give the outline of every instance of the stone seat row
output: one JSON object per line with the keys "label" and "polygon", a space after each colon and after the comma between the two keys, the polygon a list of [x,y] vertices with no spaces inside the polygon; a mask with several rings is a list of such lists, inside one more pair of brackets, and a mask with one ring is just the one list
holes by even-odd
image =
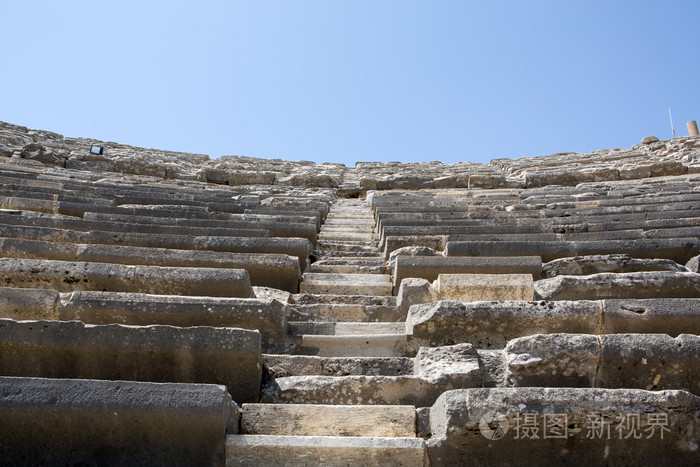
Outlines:
{"label": "stone seat row", "polygon": [[82,231],[66,229],[5,224],[0,224],[0,239],[21,239],[44,242],[65,243],[66,250],[70,250],[76,244],[122,246],[236,253],[270,253],[283,254],[297,257],[303,268],[312,252],[312,244],[308,239],[289,237],[283,238],[260,235],[245,235],[258,233],[258,231],[241,230],[242,235],[232,236],[201,236],[178,234],[135,233],[120,231],[104,231],[94,230]]}
{"label": "stone seat row", "polygon": [[121,223],[180,225],[187,227],[200,227],[257,229],[268,230],[271,236],[302,237],[315,243],[319,221],[318,217],[308,217],[259,214],[228,214],[205,211],[178,211],[168,206],[164,207],[117,207],[90,205],[82,203],[69,203],[40,200],[30,200],[19,198],[1,198],[0,205],[2,209],[12,211],[30,211],[68,216],[92,220]]}
{"label": "stone seat row", "polygon": [[[263,361],[259,331],[205,326],[186,327],[162,326],[87,325],[77,321],[16,321],[2,318],[0,325],[1,341],[0,374],[8,376],[172,382],[211,383],[226,385],[233,399],[240,402],[305,403],[350,405],[355,404],[408,404],[420,407],[430,406],[447,389],[481,387],[486,383],[500,387],[516,386],[680,389],[699,394],[700,341],[697,335],[682,334],[675,338],[662,334],[539,334],[511,339],[503,350],[476,349],[470,343],[418,348],[410,373],[394,375],[374,374],[347,374],[347,368],[341,375],[317,374],[304,356],[286,356],[266,357],[266,382],[261,389]],[[345,360],[357,360],[354,367],[376,366],[372,357],[343,356]],[[325,366],[333,365],[332,357],[314,357],[327,360]],[[571,370],[572,361],[577,371]]]}
{"label": "stone seat row", "polygon": [[[593,301],[587,300],[474,302],[436,301],[437,297],[426,294],[422,297],[417,294],[399,297],[399,308],[410,306],[403,314],[392,311],[394,305],[369,297],[360,305],[347,304],[351,308],[362,308],[371,303],[370,307],[381,308],[396,320],[406,322],[405,330],[398,333],[400,347],[411,353],[420,345],[443,345],[460,342],[488,348],[502,347],[509,339],[535,333],[578,332],[593,334],[621,332],[664,332],[673,336],[682,332],[699,333],[698,323],[700,308],[696,290],[693,298],[609,299]],[[62,292],[50,289],[2,288],[2,316],[15,319],[77,319],[94,324],[122,323],[132,325],[225,326],[259,330],[263,336],[263,347],[267,352],[298,349],[307,353],[320,344],[333,346],[334,338],[317,339],[318,327],[303,331],[295,324],[296,331],[288,331],[286,321],[303,317],[298,307],[306,302],[301,296],[293,298],[296,303],[286,303],[268,299],[247,299],[160,295],[138,293],[87,291]],[[362,350],[361,337],[342,345],[360,345],[353,352]],[[425,290],[424,286],[418,284],[413,288]]]}
{"label": "stone seat row", "polygon": [[[689,257],[699,252],[697,238],[684,239],[664,239],[653,241],[628,241],[623,244],[615,241],[601,242],[563,242],[559,244],[542,242],[457,242],[452,248],[461,248],[469,255],[444,256],[435,250],[409,247],[394,252],[389,262],[395,293],[400,296],[399,288],[404,280],[409,278],[424,279],[431,282],[437,280],[440,274],[530,274],[534,281],[568,275],[585,275],[592,276],[601,273],[625,273],[663,271],[676,272],[698,272],[697,256]],[[608,254],[617,247],[623,246],[637,254]],[[555,246],[570,246],[569,251],[556,251]],[[551,260],[543,264],[542,256]],[[499,256],[486,256],[489,252]],[[578,252],[570,247],[579,247]],[[674,258],[664,260],[664,256]],[[419,253],[425,256],[412,256]],[[618,276],[622,278],[633,276]],[[674,259],[682,261],[677,263]]]}
{"label": "stone seat row", "polygon": [[29,198],[45,198],[53,195],[57,200],[80,201],[85,202],[88,198],[92,204],[122,205],[127,204],[167,204],[201,206],[225,212],[245,212],[241,209],[265,209],[275,205],[262,206],[261,202],[282,202],[290,209],[317,212],[324,218],[328,210],[328,203],[332,197],[330,193],[322,194],[289,190],[277,190],[266,194],[247,190],[214,189],[209,186],[184,185],[180,184],[175,187],[171,185],[147,184],[119,180],[117,183],[100,179],[80,181],[72,177],[54,177],[50,179],[33,178],[21,178],[21,172],[3,171],[0,167],[0,180],[3,184],[2,195]]}

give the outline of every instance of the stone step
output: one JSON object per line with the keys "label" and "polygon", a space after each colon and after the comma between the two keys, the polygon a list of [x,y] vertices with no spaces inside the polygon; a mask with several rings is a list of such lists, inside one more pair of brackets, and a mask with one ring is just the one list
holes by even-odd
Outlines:
{"label": "stone step", "polygon": [[241,406],[240,434],[261,435],[334,436],[377,437],[415,437],[416,425],[416,410],[414,406],[400,405],[347,405],[297,404],[264,404],[248,403]]}
{"label": "stone step", "polygon": [[421,467],[425,466],[425,453],[424,440],[419,438],[343,437],[319,436],[234,435],[228,435],[226,439],[226,465],[231,466],[259,466],[263,465],[288,466],[309,466],[322,465],[332,467],[355,465],[415,466]]}
{"label": "stone step", "polygon": [[405,311],[401,311],[394,305],[374,305],[318,303],[302,305],[292,304],[288,306],[288,318],[298,321],[356,322],[397,321],[405,322],[406,316]]}
{"label": "stone step", "polygon": [[374,216],[372,213],[362,212],[336,212],[332,211],[328,213],[327,219],[357,219],[361,220],[374,221]]}
{"label": "stone step", "polygon": [[300,355],[276,354],[263,354],[264,379],[269,380],[292,376],[344,376],[353,375],[376,376],[399,376],[412,375],[414,371],[414,358],[408,357],[324,357]]}
{"label": "stone step", "polygon": [[374,236],[372,233],[356,232],[327,232],[321,231],[318,235],[318,240],[346,241],[374,242]]}
{"label": "stone step", "polygon": [[304,273],[300,287],[300,293],[352,295],[363,295],[386,296],[392,295],[392,288],[390,276],[385,274],[337,274],[315,273]]}
{"label": "stone step", "polygon": [[325,357],[360,356],[375,357],[396,357],[405,356],[410,353],[408,346],[408,335],[404,333],[382,334],[325,335],[307,334],[301,335],[301,344],[293,353],[305,355],[315,355]]}
{"label": "stone step", "polygon": [[349,322],[288,322],[287,332],[292,335],[333,335],[337,336],[364,335],[399,334],[406,333],[406,322],[371,322],[367,323]]}
{"label": "stone step", "polygon": [[353,225],[366,227],[373,228],[376,224],[373,218],[372,219],[352,218],[347,218],[338,217],[334,218],[327,218],[323,225],[324,227],[331,226],[338,226]]}
{"label": "stone step", "polygon": [[354,259],[359,259],[363,258],[373,260],[383,260],[384,256],[381,254],[377,254],[371,251],[337,251],[330,249],[315,249],[312,255],[317,259],[335,259],[339,258]]}
{"label": "stone step", "polygon": [[337,225],[325,223],[321,229],[321,232],[350,232],[373,233],[373,227],[369,225],[359,225],[355,223],[351,224],[343,224]]}
{"label": "stone step", "polygon": [[334,273],[357,274],[387,274],[387,269],[383,261],[376,261],[366,264],[329,264],[327,260],[315,262],[307,268],[307,272],[316,273]]}
{"label": "stone step", "polygon": [[381,253],[376,244],[377,243],[372,243],[351,241],[343,242],[337,241],[319,240],[317,243],[316,248],[322,250],[331,250],[339,252],[365,252],[380,255]]}
{"label": "stone step", "polygon": [[369,306],[396,306],[396,297],[392,296],[351,295],[316,294],[308,293],[293,294],[290,302],[298,305],[319,304],[347,304]]}

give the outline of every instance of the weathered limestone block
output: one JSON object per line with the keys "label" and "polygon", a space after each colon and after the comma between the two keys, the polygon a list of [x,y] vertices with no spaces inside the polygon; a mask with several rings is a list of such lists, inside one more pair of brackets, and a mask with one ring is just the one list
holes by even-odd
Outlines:
{"label": "weathered limestone block", "polygon": [[479,383],[481,379],[480,374],[476,373],[474,364],[478,362],[478,353],[471,344],[463,343],[449,346],[431,347],[421,347],[415,357],[414,374],[425,380],[435,383],[443,382],[447,385],[453,387],[472,387]]}
{"label": "weathered limestone block", "polygon": [[468,185],[469,188],[496,188],[506,185],[506,180],[503,175],[487,174],[475,174],[469,176]]}
{"label": "weathered limestone block", "polygon": [[213,383],[226,385],[234,400],[242,402],[257,402],[261,376],[260,332],[233,328],[195,327],[183,328],[168,326],[87,325],[77,321],[17,321],[2,319],[0,323],[0,373],[12,376],[198,383]]}
{"label": "weathered limestone block", "polygon": [[67,150],[54,147],[47,147],[37,143],[32,143],[25,146],[22,150],[22,158],[41,162],[47,164],[63,167],[70,153]]}
{"label": "weathered limestone block", "polygon": [[577,256],[612,254],[623,252],[634,258],[663,259],[669,259],[678,263],[683,264],[700,250],[700,238],[694,236],[692,237],[658,238],[623,240],[589,241],[581,241],[573,242],[575,250]]}
{"label": "weathered limestone block", "polygon": [[604,273],[581,276],[569,276],[565,275],[537,281],[534,286],[536,297],[546,300],[614,299],[675,298],[700,298],[700,274],[687,272],[656,271],[654,272],[615,273]]}
{"label": "weathered limestone block", "polygon": [[686,264],[686,268],[692,272],[699,273],[700,273],[700,255],[696,256],[695,256],[689,260]]}
{"label": "weathered limestone block", "polygon": [[603,319],[603,310],[600,302],[588,301],[529,302],[517,301],[485,302],[464,303],[453,301],[442,301],[411,306],[406,322],[407,331],[418,345],[440,346],[463,342],[470,343],[478,348],[502,348],[513,338],[541,333],[552,333],[561,332],[597,334],[601,328]]}
{"label": "weathered limestone block", "polygon": [[[431,465],[464,465],[465,459],[476,465],[522,465],[524,460],[529,465],[543,466],[558,465],[668,465],[695,464],[697,460],[697,434],[700,427],[700,398],[684,391],[652,391],[623,389],[553,388],[486,388],[457,390],[444,393],[430,409],[427,447]],[[639,416],[639,423],[627,421],[635,416]],[[633,432],[629,424],[637,428]]]}
{"label": "weathered limestone block", "polygon": [[685,333],[700,335],[700,299],[651,299],[633,300],[627,299],[625,300],[603,300],[604,313],[603,332],[607,334],[622,333],[663,333],[673,336]]}
{"label": "weathered limestone block", "polygon": [[373,437],[415,437],[416,411],[413,406],[391,405],[331,405],[315,404],[311,405],[301,404],[243,404],[242,409],[240,434],[296,435],[301,436],[350,436]]}
{"label": "weathered limestone block", "polygon": [[184,268],[149,266],[133,266],[118,264],[6,258],[0,258],[0,276],[8,286],[22,288],[48,288],[63,292],[87,290],[175,295],[250,297],[252,292],[248,273],[242,269],[206,268]]}
{"label": "weathered limestone block", "polygon": [[424,246],[409,246],[407,247],[402,247],[390,252],[389,257],[389,268],[394,269],[395,262],[397,257],[402,256],[442,256],[442,253],[432,248]]}
{"label": "weathered limestone block", "polygon": [[550,278],[561,275],[586,275],[609,272],[618,273],[623,273],[647,271],[687,271],[687,269],[671,260],[661,259],[637,259],[625,254],[615,254],[611,255],[603,255],[581,256],[557,259],[547,263],[542,266],[542,278]]}
{"label": "weathered limestone block", "polygon": [[675,339],[665,334],[611,334],[596,336],[584,334],[550,334],[524,337],[512,340],[505,348],[505,357],[507,368],[507,380],[515,386],[636,388],[649,390],[668,389],[682,389],[700,395],[700,337],[683,333]]}
{"label": "weathered limestone block", "polygon": [[541,172],[525,171],[525,182],[527,187],[540,187],[552,185],[575,185],[586,182],[591,182],[595,180],[594,174],[586,173],[579,170],[559,170],[555,171]]}
{"label": "weathered limestone block", "polygon": [[413,374],[414,358],[404,357],[320,357],[315,356],[263,354],[264,374],[267,378],[272,379],[297,375],[314,375],[337,376],[359,375],[376,376],[396,376]]}
{"label": "weathered limestone block", "polygon": [[388,357],[408,355],[408,339],[405,332],[396,333],[336,335],[314,334],[302,334],[300,344],[295,353],[306,355],[314,355],[328,357],[353,356]]}
{"label": "weathered limestone block", "polygon": [[115,465],[224,465],[225,455],[224,448],[226,432],[235,433],[239,415],[238,408],[224,386],[204,384],[158,383],[139,382],[0,377],[0,457],[5,465],[63,465],[86,464]]}
{"label": "weathered limestone block", "polygon": [[700,396],[700,336],[682,334],[675,338],[662,334],[611,334],[600,336],[602,350],[599,367],[595,383],[597,387],[627,387],[651,390],[670,389],[683,389]]}
{"label": "weathered limestone block", "polygon": [[527,274],[440,274],[434,284],[438,297],[442,300],[454,300],[466,302],[497,300],[534,300],[534,283],[531,275]]}
{"label": "weathered limestone block", "polygon": [[539,334],[530,336],[518,338],[509,342],[505,348],[505,358],[507,366],[506,376],[509,383],[515,386],[570,387],[595,387],[596,374],[601,352],[600,343],[597,336],[586,334]]}
{"label": "weathered limestone block", "polygon": [[197,180],[203,182],[223,184],[228,184],[228,174],[229,172],[223,169],[218,169],[211,167],[205,167],[196,172],[196,176]]}
{"label": "weathered limestone block", "polygon": [[[78,320],[88,324],[121,324],[142,326],[155,324],[184,327],[197,326],[230,327],[260,331],[263,351],[270,352],[279,352],[287,350],[285,305],[275,299],[220,298],[208,297],[192,297],[173,295],[154,295],[135,293],[79,291],[61,295],[57,308],[57,319],[68,321]],[[31,290],[29,289],[10,289],[14,290]]]}
{"label": "weathered limestone block", "polygon": [[300,285],[300,293],[327,294],[376,295],[374,296],[391,295],[392,289],[389,275],[379,274],[344,274],[322,273],[306,273]]}
{"label": "weathered limestone block", "polygon": [[258,171],[237,170],[233,171],[228,171],[227,176],[228,184],[233,186],[240,185],[272,185],[277,174],[276,172]]}
{"label": "weathered limestone block", "polygon": [[416,278],[406,278],[401,281],[397,298],[397,307],[405,314],[412,305],[437,301],[438,299],[437,291],[433,288],[428,280]]}
{"label": "weathered limestone block", "polygon": [[59,313],[57,307],[60,296],[59,292],[52,290],[32,289],[12,288],[0,287],[0,318],[7,318],[15,320],[54,320],[59,319]]}
{"label": "weathered limestone block", "polygon": [[505,256],[495,257],[447,257],[437,256],[433,257],[427,256],[397,256],[393,272],[394,287],[398,287],[403,279],[412,277],[426,279],[432,282],[436,280],[440,274],[531,274],[535,279],[540,277],[542,263],[540,257],[534,256],[509,257]]}

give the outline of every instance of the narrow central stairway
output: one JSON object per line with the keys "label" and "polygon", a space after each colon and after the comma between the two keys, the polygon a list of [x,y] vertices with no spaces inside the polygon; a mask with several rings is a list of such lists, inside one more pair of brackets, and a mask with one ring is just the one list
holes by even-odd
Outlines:
{"label": "narrow central stairway", "polygon": [[398,314],[390,276],[376,242],[375,220],[371,207],[362,199],[339,199],[334,202],[319,235],[312,263],[301,279],[300,294],[293,296],[293,315],[289,317],[288,332],[298,345],[292,354],[264,355],[263,385],[260,404],[244,404],[242,408],[240,434],[227,436],[227,464],[232,465],[354,466],[362,465],[423,466],[425,461],[425,444],[423,438],[416,436],[417,412],[411,398],[421,384],[420,378],[414,375],[416,351],[408,349],[405,318]]}

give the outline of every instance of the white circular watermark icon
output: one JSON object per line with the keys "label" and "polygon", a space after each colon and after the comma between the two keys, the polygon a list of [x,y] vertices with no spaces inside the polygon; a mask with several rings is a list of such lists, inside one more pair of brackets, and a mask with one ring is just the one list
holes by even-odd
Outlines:
{"label": "white circular watermark icon", "polygon": [[498,440],[504,437],[509,427],[509,425],[507,417],[499,412],[493,411],[489,411],[480,418],[479,427],[482,436],[490,440]]}

